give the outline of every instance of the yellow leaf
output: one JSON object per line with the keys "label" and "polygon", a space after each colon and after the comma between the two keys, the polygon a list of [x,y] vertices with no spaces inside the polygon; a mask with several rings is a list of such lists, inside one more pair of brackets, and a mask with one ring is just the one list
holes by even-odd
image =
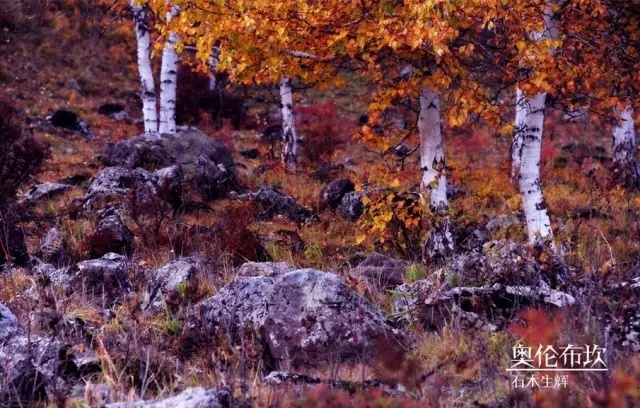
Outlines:
{"label": "yellow leaf", "polygon": [[363,235],[358,235],[356,238],[356,245],[358,245],[362,243],[366,239],[366,235],[362,234]]}
{"label": "yellow leaf", "polygon": [[391,183],[391,187],[398,187],[400,186],[400,182],[398,178],[394,179]]}

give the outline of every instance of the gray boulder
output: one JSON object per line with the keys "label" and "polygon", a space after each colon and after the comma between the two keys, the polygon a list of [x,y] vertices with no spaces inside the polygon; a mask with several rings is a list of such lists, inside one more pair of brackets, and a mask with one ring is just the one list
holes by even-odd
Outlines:
{"label": "gray boulder", "polygon": [[254,198],[255,202],[260,206],[262,210],[261,217],[265,219],[269,219],[276,215],[282,215],[295,222],[303,223],[317,218],[315,214],[310,210],[303,207],[292,197],[285,194],[273,186],[262,186]]}
{"label": "gray boulder", "polygon": [[60,266],[64,266],[68,265],[70,258],[67,249],[67,239],[61,234],[59,230],[55,228],[51,228],[45,237],[40,247],[37,255],[45,262]]}
{"label": "gray boulder", "polygon": [[166,265],[150,274],[150,279],[142,303],[142,309],[147,311],[156,312],[161,309],[164,296],[177,290],[180,286],[194,281],[198,272],[198,261],[193,258],[181,258],[170,262]]}
{"label": "gray boulder", "polygon": [[4,305],[0,303],[0,343],[7,341],[18,333],[18,323],[17,319],[9,309]]}
{"label": "gray boulder", "polygon": [[132,284],[129,278],[130,273],[135,274],[140,273],[139,267],[134,263],[129,262],[125,256],[113,253],[108,253],[99,259],[89,260],[81,262],[70,268],[69,271],[71,278],[69,287],[79,290],[84,290],[87,294],[100,297],[104,296],[109,305],[117,303],[130,293],[132,289]]}
{"label": "gray boulder", "polygon": [[23,196],[21,201],[25,202],[29,204],[33,204],[38,203],[46,199],[52,199],[59,196],[63,194],[72,188],[72,186],[67,184],[58,183],[52,182],[46,182],[34,186],[29,189]]}
{"label": "gray boulder", "polygon": [[112,207],[98,212],[98,222],[94,230],[89,237],[88,242],[89,249],[88,252],[89,257],[93,259],[98,258],[110,252],[121,254],[131,255],[133,251],[134,236],[133,232],[126,227],[116,209]]}
{"label": "gray boulder", "polygon": [[200,323],[208,334],[229,334],[236,342],[246,330],[257,333],[276,362],[295,365],[315,365],[343,360],[367,358],[379,347],[396,349],[407,345],[407,334],[389,325],[383,313],[347,286],[338,275],[311,269],[301,269],[274,276],[238,277],[212,297],[199,303]]}
{"label": "gray boulder", "polygon": [[355,190],[355,186],[352,181],[347,178],[340,178],[330,182],[326,185],[321,194],[321,208],[328,207],[334,209],[338,207],[343,199],[344,195]]}
{"label": "gray boulder", "polygon": [[114,206],[127,209],[139,213],[149,209],[156,209],[159,205],[164,204],[170,209],[177,210],[181,203],[181,196],[182,170],[174,166],[163,168],[151,173],[139,168],[133,170],[123,167],[108,167],[102,170],[92,181],[86,192],[82,208],[85,212],[89,213],[98,209]]}
{"label": "gray boulder", "polygon": [[[221,184],[221,178],[225,180],[224,188],[240,188],[236,181],[237,171],[231,153],[224,145],[215,139],[196,129],[187,129],[172,135],[164,134],[159,137],[154,135],[140,135],[128,140],[108,145],[104,154],[101,159],[106,166],[118,166],[130,169],[143,168],[153,171],[162,168],[176,165],[180,167],[184,173],[185,182],[205,195],[211,195],[211,189],[215,186]],[[216,168],[219,172],[211,171]],[[225,173],[223,178],[220,173]],[[208,176],[212,178],[202,178]]]}
{"label": "gray boulder", "polygon": [[207,389],[200,387],[195,388],[189,388],[174,397],[159,401],[145,401],[118,403],[107,404],[104,408],[233,408],[235,404],[233,396],[227,390],[213,389]]}
{"label": "gray boulder", "polygon": [[344,218],[352,222],[356,222],[360,217],[364,210],[362,200],[362,194],[359,192],[354,191],[347,193],[343,196],[338,208],[338,213]]}

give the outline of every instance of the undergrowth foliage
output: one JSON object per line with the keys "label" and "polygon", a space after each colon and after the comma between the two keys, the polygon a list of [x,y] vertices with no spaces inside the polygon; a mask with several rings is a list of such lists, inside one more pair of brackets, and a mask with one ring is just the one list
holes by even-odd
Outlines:
{"label": "undergrowth foliage", "polygon": [[345,142],[345,138],[348,134],[339,124],[337,107],[333,101],[329,101],[325,103],[305,106],[300,106],[296,108],[301,134],[303,135],[302,154],[310,163],[316,163],[322,160],[327,160],[331,159],[335,151]]}

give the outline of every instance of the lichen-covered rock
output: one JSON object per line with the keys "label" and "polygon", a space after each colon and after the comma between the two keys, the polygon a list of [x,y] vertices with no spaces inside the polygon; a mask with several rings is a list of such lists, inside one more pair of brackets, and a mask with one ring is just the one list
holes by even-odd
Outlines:
{"label": "lichen-covered rock", "polygon": [[127,140],[108,145],[102,159],[103,163],[107,166],[123,166],[132,169],[140,167],[153,170],[173,165],[178,165],[182,166],[186,174],[193,174],[194,166],[198,156],[204,155],[216,164],[221,164],[234,173],[235,164],[230,151],[220,142],[214,138],[210,137],[200,130],[191,128],[172,134],[164,134],[160,136],[143,134]]}
{"label": "lichen-covered rock", "polygon": [[0,401],[9,403],[9,406],[32,406],[33,402],[44,401],[54,394],[54,390],[60,389],[60,380],[58,376],[59,356],[61,345],[57,340],[33,336],[16,335],[0,344],[0,384],[4,384],[0,389]]}
{"label": "lichen-covered rock", "polygon": [[46,199],[52,199],[59,196],[63,194],[72,188],[72,186],[67,184],[58,183],[52,182],[45,182],[32,187],[26,192],[21,200],[29,204],[33,204],[38,203]]}
{"label": "lichen-covered rock", "polygon": [[310,210],[303,207],[293,198],[285,194],[273,186],[263,186],[254,197],[255,202],[261,207],[262,211],[261,216],[266,219],[271,218],[276,215],[282,215],[295,222],[302,223],[312,220],[316,218],[315,214]]}
{"label": "lichen-covered rock", "polygon": [[362,201],[362,194],[359,192],[353,191],[345,194],[342,198],[338,207],[338,213],[344,218],[352,222],[356,222],[360,218],[363,213],[364,209]]}
{"label": "lichen-covered rock", "polygon": [[175,396],[164,400],[156,401],[143,401],[106,404],[105,408],[233,408],[235,405],[234,398],[228,391],[219,389],[207,389],[199,387],[195,388],[189,388]]}
{"label": "lichen-covered rock", "polygon": [[130,273],[140,273],[139,268],[136,264],[129,262],[125,256],[113,253],[109,253],[98,259],[89,260],[78,263],[69,269],[69,273],[71,276],[70,287],[75,290],[83,290],[89,295],[100,297],[104,296],[109,305],[116,303],[121,300],[132,291],[132,284],[129,278]]}
{"label": "lichen-covered rock", "polygon": [[236,272],[236,276],[247,277],[256,277],[265,276],[274,277],[294,270],[295,269],[285,262],[247,262],[240,266]]}
{"label": "lichen-covered rock", "polygon": [[197,158],[194,177],[194,181],[205,200],[213,200],[226,197],[231,191],[242,190],[242,188],[237,181],[235,173],[222,164],[211,161],[206,155],[199,155]]}
{"label": "lichen-covered rock", "polygon": [[0,303],[0,343],[7,341],[18,333],[18,323],[17,319],[13,313],[4,305]]}
{"label": "lichen-covered rock", "polygon": [[182,258],[170,262],[161,268],[151,273],[149,282],[142,303],[142,309],[153,312],[161,310],[164,296],[177,290],[180,285],[184,285],[188,283],[193,282],[198,272],[198,263],[196,259],[192,258]]}
{"label": "lichen-covered rock", "polygon": [[334,209],[338,207],[343,199],[344,195],[355,190],[355,186],[352,181],[347,178],[340,178],[330,182],[326,185],[321,194],[321,208],[328,207]]}
{"label": "lichen-covered rock", "polygon": [[90,258],[95,259],[111,252],[130,256],[133,250],[134,236],[133,232],[127,228],[115,208],[112,207],[98,212],[98,222],[94,230],[88,238],[88,254]]}
{"label": "lichen-covered rock", "polygon": [[156,170],[152,175],[152,181],[156,188],[156,194],[170,205],[174,209],[179,209],[182,205],[182,197],[184,178],[184,173],[181,166],[178,165],[174,165]]}
{"label": "lichen-covered rock", "polygon": [[59,266],[64,266],[68,265],[70,258],[67,249],[67,239],[61,234],[59,230],[55,228],[51,228],[47,233],[41,245],[37,255],[44,261]]}
{"label": "lichen-covered rock", "polygon": [[238,277],[212,297],[199,304],[200,322],[207,333],[214,334],[230,334],[235,341],[247,330],[260,335],[271,356],[279,363],[298,365],[317,365],[333,361],[370,357],[377,347],[398,348],[406,345],[407,338],[406,334],[390,325],[383,313],[346,285],[338,275],[311,269],[301,269],[275,276]]}

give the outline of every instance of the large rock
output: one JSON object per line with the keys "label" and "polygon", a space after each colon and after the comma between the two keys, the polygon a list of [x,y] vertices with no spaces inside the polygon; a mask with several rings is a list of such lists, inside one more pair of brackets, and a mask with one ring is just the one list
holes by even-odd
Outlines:
{"label": "large rock", "polygon": [[160,169],[152,174],[141,168],[132,170],[124,167],[108,167],[104,169],[94,178],[86,192],[82,207],[85,212],[91,212],[101,208],[113,206],[123,207],[138,213],[149,210],[155,211],[159,205],[166,204],[171,210],[177,210],[181,202],[181,181],[182,173],[179,168],[173,166]]}
{"label": "large rock", "polygon": [[116,209],[112,207],[98,212],[98,222],[94,230],[88,238],[88,252],[89,258],[94,259],[111,252],[121,254],[131,255],[133,251],[134,236],[133,232],[126,227]]}
{"label": "large rock", "polygon": [[352,181],[347,178],[343,178],[334,180],[326,185],[321,194],[321,208],[328,207],[334,209],[338,207],[343,199],[344,195],[355,190],[355,186]]}
{"label": "large rock", "polygon": [[[101,161],[108,166],[117,166],[133,169],[141,167],[149,170],[153,170],[176,165],[180,167],[184,173],[185,182],[191,186],[195,191],[199,191],[206,196],[223,196],[226,190],[239,189],[236,179],[236,167],[230,151],[221,143],[215,139],[196,129],[188,129],[172,135],[164,134],[160,137],[152,135],[141,135],[128,140],[108,145]],[[221,191],[211,192],[215,185]]]}
{"label": "large rock", "polygon": [[407,338],[405,333],[392,327],[385,318],[383,313],[347,286],[338,275],[311,269],[302,269],[274,276],[238,277],[211,298],[199,303],[200,322],[209,335],[230,334],[235,342],[248,330],[259,335],[262,342],[266,344],[269,355],[280,363],[297,365],[313,365],[352,359],[366,359],[378,348],[394,348],[406,345]]}
{"label": "large rock", "polygon": [[59,266],[65,266],[69,264],[70,258],[67,249],[67,241],[57,228],[51,228],[47,233],[40,247],[37,255],[44,261]]}
{"label": "large rock", "polygon": [[310,210],[303,207],[292,197],[285,194],[273,186],[262,186],[253,200],[261,207],[262,211],[261,218],[269,219],[276,215],[282,215],[295,222],[302,223],[312,220],[316,218],[315,214]]}
{"label": "large rock", "polygon": [[31,187],[30,189],[26,191],[21,200],[29,204],[33,204],[38,203],[46,199],[52,199],[59,196],[63,194],[72,188],[72,186],[67,184],[51,182],[46,182]]}
{"label": "large rock", "polygon": [[220,163],[216,163],[208,157],[204,155],[199,155],[196,162],[195,174],[193,180],[205,200],[213,200],[226,197],[231,191],[240,190],[242,189],[237,180],[234,172]]}
{"label": "large rock", "polygon": [[133,286],[128,275],[140,273],[139,269],[136,264],[129,262],[125,256],[113,253],[108,253],[99,259],[89,260],[81,262],[70,268],[69,273],[71,276],[70,287],[76,290],[83,290],[89,295],[100,297],[104,297],[110,305],[119,302],[131,292]]}
{"label": "large rock", "polygon": [[359,192],[353,191],[345,194],[342,198],[338,208],[338,213],[344,218],[352,222],[356,222],[360,217],[363,213],[364,209],[362,201],[362,194]]}
{"label": "large rock", "polygon": [[0,343],[7,341],[18,333],[18,323],[17,319],[9,309],[4,305],[0,303]]}
{"label": "large rock", "polygon": [[10,407],[31,406],[38,401],[44,401],[53,396],[56,389],[60,390],[59,371],[59,359],[61,344],[56,340],[33,335],[31,336],[17,335],[5,341],[0,344],[0,384],[4,384],[0,389],[0,401]]}
{"label": "large rock", "polygon": [[159,401],[145,401],[118,403],[107,404],[104,408],[233,408],[235,405],[233,396],[225,390],[215,389],[207,389],[199,387],[195,388],[189,388],[174,397]]}
{"label": "large rock", "polygon": [[194,282],[198,271],[198,260],[191,258],[182,258],[173,261],[152,273],[142,303],[142,309],[154,312],[159,311],[162,307],[165,296],[178,290],[179,286]]}

